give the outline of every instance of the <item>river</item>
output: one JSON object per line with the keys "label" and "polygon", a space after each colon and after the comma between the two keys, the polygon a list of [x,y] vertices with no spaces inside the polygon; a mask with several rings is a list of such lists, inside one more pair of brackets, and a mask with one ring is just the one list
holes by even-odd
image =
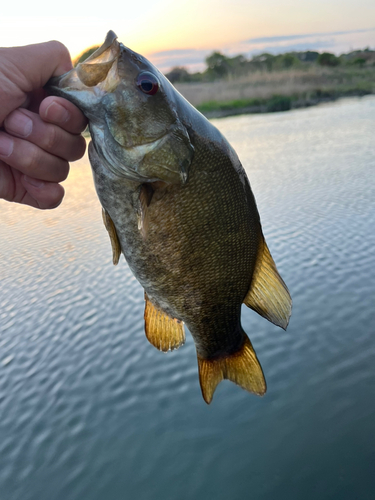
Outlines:
{"label": "river", "polygon": [[185,347],[164,355],[148,344],[143,331],[143,291],[121,258],[119,266],[112,266],[110,244],[101,217],[87,157],[74,164],[69,179],[65,182],[66,198],[58,209],[44,212],[0,201],[0,500],[224,500],[231,499],[278,500],[374,499],[375,491],[375,98],[371,96],[282,113],[233,117],[214,121],[237,151],[248,174],[256,198],[269,247],[293,298],[293,315],[286,333],[244,306],[241,320],[255,347],[267,379],[268,393],[260,399],[225,381],[219,386],[211,406],[205,404],[200,393],[194,344],[189,334]]}

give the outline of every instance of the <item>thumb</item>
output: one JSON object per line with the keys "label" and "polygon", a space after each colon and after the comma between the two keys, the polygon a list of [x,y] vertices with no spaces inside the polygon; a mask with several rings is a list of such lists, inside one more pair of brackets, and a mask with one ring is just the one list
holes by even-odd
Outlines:
{"label": "thumb", "polygon": [[[14,47],[9,49],[8,57],[17,69],[17,74],[13,75],[14,83],[24,92],[30,92],[43,87],[52,76],[58,76],[72,69],[72,63],[68,49],[60,42],[55,41],[51,41],[42,43],[29,45],[21,47]],[[12,79],[12,75],[8,75],[8,79]]]}
{"label": "thumb", "polygon": [[52,76],[58,76],[68,71],[73,67],[68,49],[61,43],[57,41],[52,41],[19,47],[4,48],[0,49],[0,80],[1,84],[0,97],[0,127],[3,121],[9,113],[21,106],[25,106],[29,94],[34,91],[41,89]]}

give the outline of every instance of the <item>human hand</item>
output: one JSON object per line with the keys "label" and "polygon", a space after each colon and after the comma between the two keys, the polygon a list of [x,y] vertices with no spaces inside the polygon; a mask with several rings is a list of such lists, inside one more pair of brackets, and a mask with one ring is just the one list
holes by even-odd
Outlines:
{"label": "human hand", "polygon": [[85,152],[86,142],[80,134],[85,129],[87,121],[78,108],[68,101],[59,97],[45,97],[43,87],[52,76],[58,76],[70,70],[72,65],[69,53],[65,46],[58,42],[54,41],[29,46],[0,49],[0,198],[44,209],[54,208],[60,204],[64,195],[64,189],[59,183],[66,179],[69,171],[69,162],[81,158]]}

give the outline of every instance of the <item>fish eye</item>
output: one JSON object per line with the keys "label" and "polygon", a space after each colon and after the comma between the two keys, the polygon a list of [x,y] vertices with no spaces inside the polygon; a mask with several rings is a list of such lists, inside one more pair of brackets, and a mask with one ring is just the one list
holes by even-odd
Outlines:
{"label": "fish eye", "polygon": [[154,95],[159,89],[159,82],[155,75],[151,73],[147,72],[144,72],[138,75],[136,83],[140,90],[146,94],[150,95]]}

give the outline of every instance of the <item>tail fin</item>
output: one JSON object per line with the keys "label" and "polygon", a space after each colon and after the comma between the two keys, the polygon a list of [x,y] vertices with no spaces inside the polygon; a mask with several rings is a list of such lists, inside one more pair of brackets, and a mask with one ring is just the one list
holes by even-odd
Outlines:
{"label": "tail fin", "polygon": [[264,395],[266,391],[266,384],[262,369],[249,339],[245,333],[245,340],[241,349],[235,353],[225,357],[209,360],[198,356],[199,379],[203,397],[206,403],[210,404],[217,386],[223,379],[228,379],[248,391],[260,396]]}

